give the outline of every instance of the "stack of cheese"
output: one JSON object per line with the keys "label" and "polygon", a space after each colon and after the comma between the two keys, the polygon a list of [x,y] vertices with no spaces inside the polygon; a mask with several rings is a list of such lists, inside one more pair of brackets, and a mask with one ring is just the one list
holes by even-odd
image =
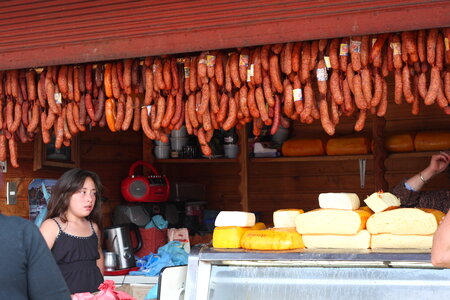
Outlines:
{"label": "stack of cheese", "polygon": [[215,228],[213,232],[213,247],[218,248],[241,248],[241,239],[245,232],[254,229],[262,229],[266,226],[262,223],[255,223],[256,218],[254,214],[246,212],[238,211],[221,211],[216,218],[215,223]]}
{"label": "stack of cheese", "polygon": [[430,249],[432,245],[432,239],[440,221],[445,214],[440,211],[432,209],[406,208],[396,208],[400,206],[400,199],[389,193],[377,192],[368,197],[365,202],[375,213],[367,220],[367,230],[372,234],[371,249],[384,248],[401,248]]}
{"label": "stack of cheese", "polygon": [[367,220],[372,213],[368,210],[360,209],[360,201],[358,195],[351,193],[323,193],[319,195],[319,205],[321,208],[307,212],[296,217],[296,229],[302,235],[304,244],[308,248],[342,248],[365,249],[369,248],[371,236],[369,232],[365,229]]}
{"label": "stack of cheese", "polygon": [[242,248],[253,250],[288,250],[304,248],[302,237],[296,230],[295,225],[295,220],[298,215],[303,214],[303,210],[299,209],[282,209],[274,212],[273,214],[274,228],[263,230],[251,230],[244,233],[241,243]]}

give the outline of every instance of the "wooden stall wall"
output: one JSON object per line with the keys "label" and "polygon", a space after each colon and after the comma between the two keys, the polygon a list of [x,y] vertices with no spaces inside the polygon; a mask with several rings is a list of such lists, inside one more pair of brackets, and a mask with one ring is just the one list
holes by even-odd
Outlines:
{"label": "wooden stall wall", "polygon": [[173,184],[177,182],[200,183],[206,185],[206,197],[208,209],[223,210],[242,210],[241,197],[239,191],[240,173],[240,168],[239,164],[235,159],[228,162],[216,162],[205,159],[205,162],[195,163],[186,163],[182,162],[174,163],[157,163],[157,169],[162,173],[168,176],[169,181]]}
{"label": "wooden stall wall", "polygon": [[[90,131],[79,134],[80,142],[80,167],[98,173],[105,188],[105,201],[103,206],[104,216],[103,226],[107,226],[111,224],[111,214],[113,207],[121,203],[120,184],[121,180],[127,176],[129,167],[134,161],[142,159],[142,137],[141,132],[128,131],[124,133],[113,133],[108,130],[101,128],[95,127]],[[54,167],[49,167],[45,166],[37,171],[33,171],[33,160],[34,142],[23,144],[19,144],[19,158],[20,168],[15,169],[8,165],[8,169],[6,173],[0,173],[1,178],[0,193],[0,212],[6,215],[14,215],[28,218],[29,214],[28,193],[28,186],[31,181],[36,178],[43,178],[56,179],[67,170],[66,168]],[[17,201],[16,205],[6,205],[6,181],[18,182]]]}

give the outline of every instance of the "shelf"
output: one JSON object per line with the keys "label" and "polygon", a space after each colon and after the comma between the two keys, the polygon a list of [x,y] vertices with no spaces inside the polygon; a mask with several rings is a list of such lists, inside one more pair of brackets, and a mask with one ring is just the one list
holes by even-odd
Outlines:
{"label": "shelf", "polygon": [[198,159],[155,159],[156,164],[157,163],[165,163],[163,164],[172,163],[237,163],[239,159],[231,158],[220,158],[210,159],[204,158],[200,158]]}
{"label": "shelf", "polygon": [[431,156],[436,154],[440,152],[438,151],[428,151],[424,152],[410,152],[396,153],[392,153],[388,154],[387,159],[401,158],[405,158],[424,157],[431,157]]}
{"label": "shelf", "polygon": [[374,158],[372,154],[365,155],[346,155],[324,156],[316,156],[294,157],[285,157],[263,158],[251,158],[250,161],[257,163],[269,163],[290,162],[313,161],[344,161],[364,159],[372,159]]}

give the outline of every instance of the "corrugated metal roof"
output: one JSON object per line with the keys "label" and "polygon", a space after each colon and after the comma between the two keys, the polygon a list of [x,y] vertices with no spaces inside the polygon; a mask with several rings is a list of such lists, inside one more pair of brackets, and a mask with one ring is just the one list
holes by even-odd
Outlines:
{"label": "corrugated metal roof", "polygon": [[60,0],[13,0],[0,2],[0,69],[17,68],[33,66],[103,60],[152,55],[189,52],[210,49],[228,48],[270,43],[331,37],[356,34],[450,26],[450,1],[343,1],[275,1],[261,0],[245,1],[231,0],[167,1],[83,0],[74,1]]}

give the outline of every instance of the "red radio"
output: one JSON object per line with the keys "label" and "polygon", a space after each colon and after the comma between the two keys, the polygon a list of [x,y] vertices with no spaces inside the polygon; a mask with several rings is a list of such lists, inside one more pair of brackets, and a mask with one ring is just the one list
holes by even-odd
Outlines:
{"label": "red radio", "polygon": [[[128,177],[123,180],[121,184],[121,193],[125,200],[131,202],[163,202],[167,201],[169,197],[170,187],[167,177],[163,175],[159,175],[153,165],[144,161],[137,161],[130,166]],[[134,174],[136,167],[141,165],[146,166],[151,170],[153,174],[146,176],[142,175],[138,176]]]}

